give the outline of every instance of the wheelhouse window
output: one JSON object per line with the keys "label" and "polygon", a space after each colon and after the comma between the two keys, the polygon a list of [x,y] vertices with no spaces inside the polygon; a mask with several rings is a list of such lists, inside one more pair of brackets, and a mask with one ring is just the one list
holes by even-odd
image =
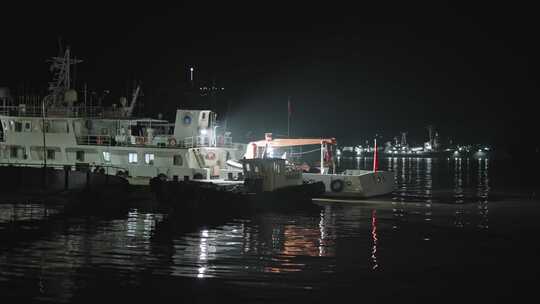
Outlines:
{"label": "wheelhouse window", "polygon": [[76,160],[82,162],[85,160],[85,155],[84,151],[76,151]]}
{"label": "wheelhouse window", "polygon": [[32,129],[31,122],[29,121],[25,121],[24,124],[24,131],[26,132],[30,132]]}
{"label": "wheelhouse window", "polygon": [[21,132],[22,130],[23,124],[21,122],[17,121],[16,120],[14,124],[15,128],[15,132]]}
{"label": "wheelhouse window", "polygon": [[55,158],[55,150],[51,149],[47,149],[46,151],[47,159],[50,160],[54,160]]}
{"label": "wheelhouse window", "polygon": [[173,165],[178,166],[182,166],[183,164],[183,159],[181,155],[174,155],[173,158]]}
{"label": "wheelhouse window", "polygon": [[154,154],[145,154],[145,163],[151,165],[153,165],[155,156]]}
{"label": "wheelhouse window", "polygon": [[129,161],[129,163],[137,163],[138,161],[137,153],[129,153],[128,157]]}
{"label": "wheelhouse window", "polygon": [[111,157],[110,152],[106,151],[104,152],[103,153],[103,158],[105,162],[109,162],[111,161]]}
{"label": "wheelhouse window", "polygon": [[11,146],[9,150],[9,155],[11,159],[27,159],[28,157],[27,153],[26,152],[26,148],[21,146]]}
{"label": "wheelhouse window", "polygon": [[10,150],[10,158],[18,158],[18,149],[19,151],[18,147],[11,147]]}

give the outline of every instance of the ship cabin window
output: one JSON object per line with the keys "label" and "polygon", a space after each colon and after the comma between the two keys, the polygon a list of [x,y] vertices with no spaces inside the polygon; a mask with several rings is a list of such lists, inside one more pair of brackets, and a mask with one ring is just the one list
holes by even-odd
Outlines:
{"label": "ship cabin window", "polygon": [[32,128],[31,123],[30,121],[25,121],[24,124],[24,131],[27,132],[31,132]]}
{"label": "ship cabin window", "polygon": [[111,157],[110,152],[106,151],[104,152],[103,153],[103,158],[105,162],[109,162],[111,161]]}
{"label": "ship cabin window", "polygon": [[128,158],[129,156],[129,163],[134,163],[136,164],[138,162],[137,153],[129,153]]}
{"label": "ship cabin window", "polygon": [[51,120],[46,122],[46,132],[51,133],[69,133],[68,121],[64,120]]}
{"label": "ship cabin window", "polygon": [[55,158],[55,150],[51,149],[47,149],[46,153],[48,161],[49,160],[54,160]]}
{"label": "ship cabin window", "polygon": [[26,149],[25,147],[17,146],[11,146],[9,150],[9,154],[10,158],[15,159],[27,159],[28,157],[27,152],[26,154]]}
{"label": "ship cabin window", "polygon": [[84,151],[76,151],[76,160],[82,162],[84,162],[85,156],[85,155]]}
{"label": "ship cabin window", "polygon": [[151,165],[153,165],[155,156],[154,154],[147,154],[149,153],[145,154],[145,163]]}
{"label": "ship cabin window", "polygon": [[16,121],[15,120],[14,125],[15,132],[21,132],[22,130],[22,123],[18,121]]}
{"label": "ship cabin window", "polygon": [[17,147],[11,147],[10,150],[10,158],[18,158],[18,154],[19,148]]}
{"label": "ship cabin window", "polygon": [[178,166],[182,166],[183,164],[183,159],[181,155],[174,155],[173,158],[173,165]]}

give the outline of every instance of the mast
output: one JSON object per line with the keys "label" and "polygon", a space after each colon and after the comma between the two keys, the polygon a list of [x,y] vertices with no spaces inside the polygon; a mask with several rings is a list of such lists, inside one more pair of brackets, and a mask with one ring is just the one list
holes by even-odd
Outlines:
{"label": "mast", "polygon": [[[287,127],[287,138],[290,138],[290,125],[291,111],[291,106],[290,95],[288,98],[288,110]],[[292,154],[292,147],[289,147],[289,156],[293,155]]]}
{"label": "mast", "polygon": [[43,167],[46,168],[47,166],[46,144],[46,140],[45,117],[45,103],[48,96],[45,96],[42,102],[42,126],[43,146],[43,161],[44,159]]}
{"label": "mast", "polygon": [[127,110],[126,116],[129,117],[131,117],[134,110],[137,99],[139,95],[140,89],[140,85],[137,85],[137,86],[133,94],[130,106],[129,107]]}
{"label": "mast", "polygon": [[322,176],[324,169],[324,142],[325,141],[321,140],[320,158],[320,173]]}
{"label": "mast", "polygon": [[374,151],[373,168],[373,172],[376,172],[378,169],[378,165],[377,148],[377,142],[375,137],[374,142]]}
{"label": "mast", "polygon": [[47,61],[51,63],[50,67],[50,71],[54,73],[53,81],[49,83],[49,90],[52,97],[52,103],[58,106],[63,99],[63,93],[71,89],[71,85],[70,72],[71,66],[79,63],[84,61],[77,59],[72,59],[71,56],[70,47],[67,47],[63,57],[53,57]]}

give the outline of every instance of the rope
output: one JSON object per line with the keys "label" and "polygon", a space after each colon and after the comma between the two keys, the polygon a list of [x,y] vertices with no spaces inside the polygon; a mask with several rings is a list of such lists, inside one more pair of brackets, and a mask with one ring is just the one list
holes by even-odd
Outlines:
{"label": "rope", "polygon": [[304,152],[291,152],[290,155],[300,155],[314,152],[322,150],[319,148],[317,149],[316,149]]}

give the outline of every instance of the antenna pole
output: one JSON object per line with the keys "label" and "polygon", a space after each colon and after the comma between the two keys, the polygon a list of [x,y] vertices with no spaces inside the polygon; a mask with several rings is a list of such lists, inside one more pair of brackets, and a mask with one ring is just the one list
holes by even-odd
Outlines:
{"label": "antenna pole", "polygon": [[321,144],[320,161],[320,173],[322,176],[324,169],[324,140],[321,140]]}

